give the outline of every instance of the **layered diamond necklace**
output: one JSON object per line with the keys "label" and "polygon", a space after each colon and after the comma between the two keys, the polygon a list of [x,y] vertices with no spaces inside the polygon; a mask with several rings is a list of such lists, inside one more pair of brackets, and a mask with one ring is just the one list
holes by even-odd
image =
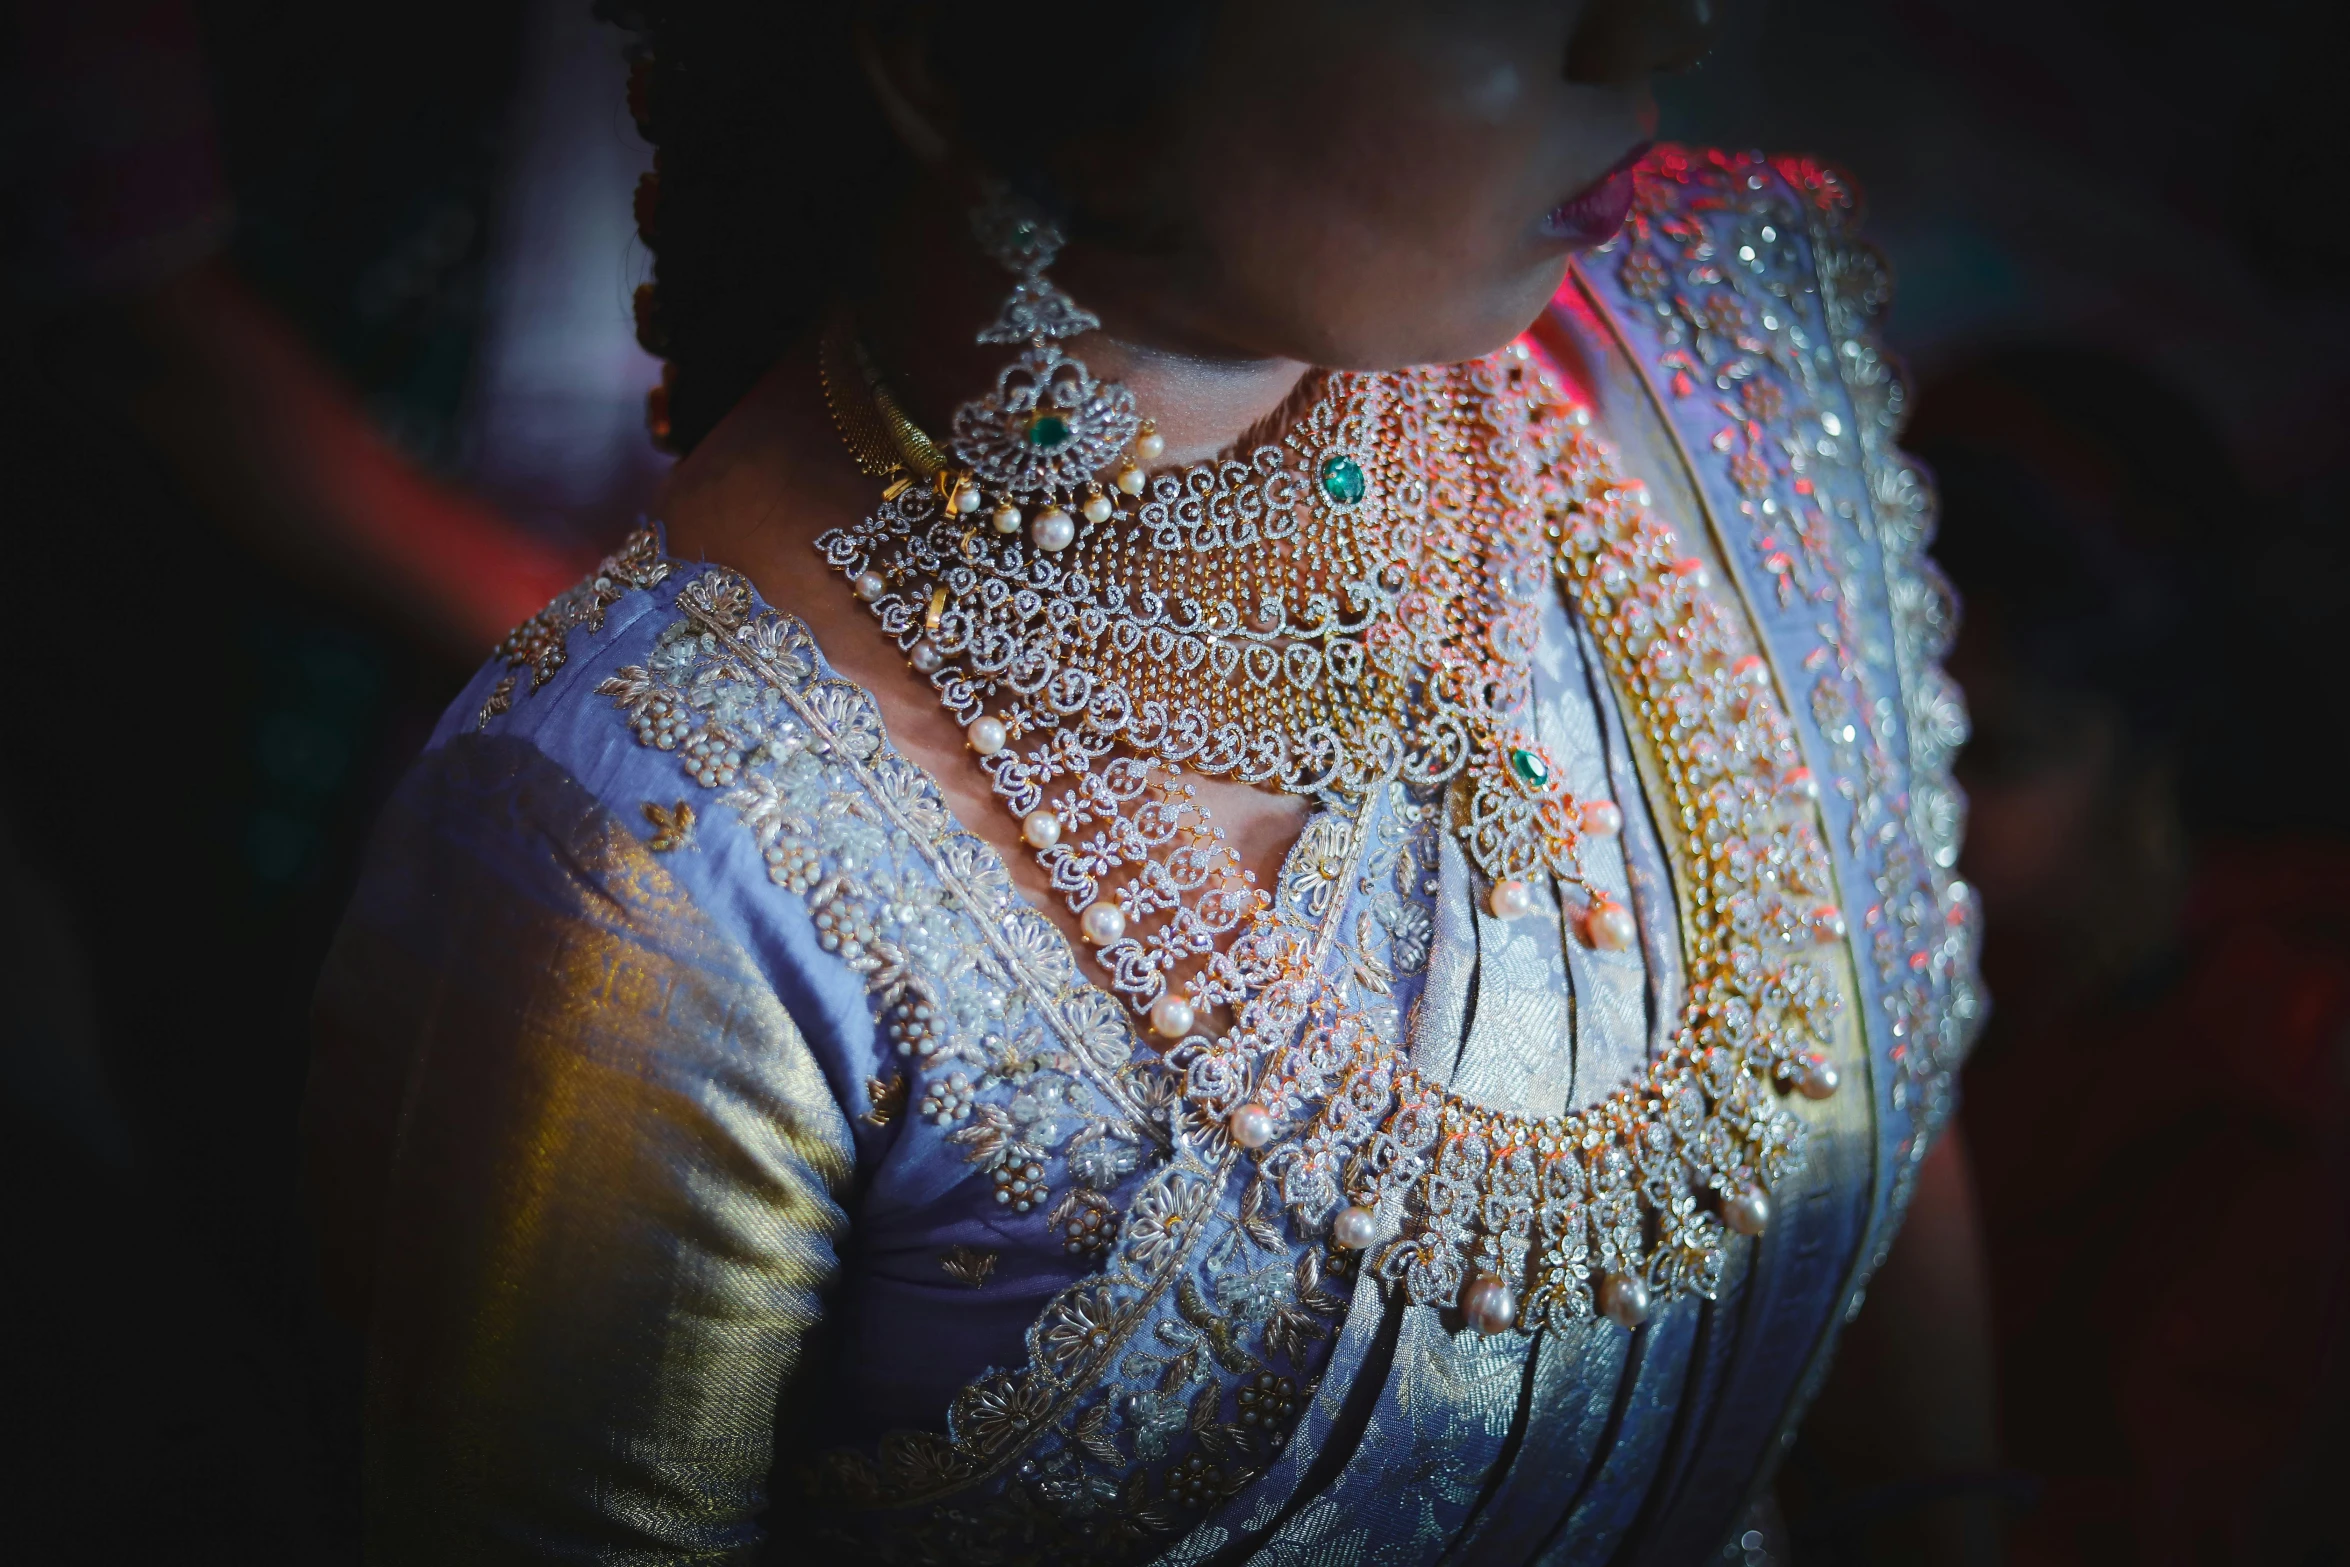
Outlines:
{"label": "layered diamond necklace", "polygon": [[[1481,1331],[1501,1331],[1531,1315],[1589,1313],[1594,1291],[1558,1277],[1547,1294],[1526,1270],[1537,1212],[1584,1273],[1604,1262],[1598,1304],[1628,1326],[1646,1314],[1652,1285],[1711,1293],[1722,1225],[1757,1231],[1769,1212],[1764,1189],[1796,1155],[1793,1122],[1751,1094],[1764,1079],[1829,1092],[1834,1074],[1800,1047],[1825,1041],[1814,982],[1766,1020],[1710,1054],[1686,1024],[1673,1113],[1713,1150],[1693,1170],[1721,1193],[1722,1221],[1662,1192],[1617,1214],[1606,1246],[1564,1245],[1587,1200],[1636,1187],[1656,1156],[1641,1083],[1579,1116],[1534,1121],[1487,1111],[1418,1076],[1312,976],[1186,775],[1228,778],[1344,803],[1389,780],[1435,792],[1501,919],[1537,906],[1528,878],[1548,873],[1580,891],[1586,939],[1620,949],[1638,938],[1631,912],[1584,881],[1582,844],[1622,825],[1614,802],[1574,798],[1531,730],[1531,658],[1570,516],[1623,493],[1575,411],[1509,353],[1459,366],[1376,374],[1329,373],[1277,442],[1233,458],[1153,474],[1165,445],[1121,384],[1097,380],[1060,343],[1100,324],[1044,276],[1060,238],[1041,216],[999,196],[976,219],[980,240],[1015,276],[1014,292],[979,341],[1018,346],[990,393],[959,408],[945,451],[904,414],[844,317],[827,330],[821,358],[828,404],[860,468],[887,483],[874,513],[815,542],[954,717],[1109,982],[1157,1037],[1201,1135],[1252,1152],[1298,1221],[1355,1251],[1381,1239],[1380,1202],[1416,1189],[1377,1265],[1416,1300],[1458,1306]],[[1696,645],[1637,677],[1727,681],[1692,720],[1727,719],[1770,791],[1803,787],[1791,740],[1746,655],[1734,675],[1705,667],[1716,649]],[[1821,910],[1788,902],[1826,891],[1816,837],[1791,867],[1783,844],[1755,907],[1791,941],[1820,932]],[[1586,567],[1601,594],[1655,592],[1614,560]],[[1704,584],[1675,556],[1663,584],[1687,602]],[[1479,1237],[1480,1211],[1511,1234]]]}

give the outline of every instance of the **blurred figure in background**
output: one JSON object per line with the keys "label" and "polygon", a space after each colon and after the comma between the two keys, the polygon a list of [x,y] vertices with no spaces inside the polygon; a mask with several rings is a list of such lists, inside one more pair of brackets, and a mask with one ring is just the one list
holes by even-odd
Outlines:
{"label": "blurred figure in background", "polygon": [[1965,866],[1986,907],[1985,971],[1998,1009],[1967,1075],[1966,1114],[1990,1248],[2006,1454],[2037,1480],[2040,1496],[2013,1539],[2016,1564],[2339,1562],[2350,1542],[2338,1502],[2344,1450],[2345,1041],[2350,1041],[2350,858],[2333,811],[2323,654],[2255,607],[2279,528],[2194,406],[2124,360],[2096,350],[2047,346],[2002,351],[1940,377],[1926,388],[1910,440],[1939,477],[1945,517],[1938,553],[1968,606],[1952,670],[1967,690],[1977,729],[1959,770],[1972,802]]}
{"label": "blurred figure in background", "polygon": [[12,1356],[1,1393],[44,1434],[38,1456],[11,1469],[19,1560],[286,1559],[348,1532],[311,1501],[346,1490],[348,1455],[321,1450],[306,1400],[344,1396],[288,1297],[293,1118],[305,1055],[302,1018],[360,828],[466,668],[559,590],[636,511],[658,474],[638,421],[651,370],[631,339],[625,304],[631,135],[593,133],[616,116],[622,66],[580,4],[427,4],[399,16],[236,0],[13,5],[0,42],[10,160],[0,178],[8,291],[0,493],[22,586],[12,600],[15,642],[55,676],[33,708],[72,719],[23,727],[1,770],[0,913],[6,924],[0,1081],[14,1250],[0,1277],[0,1317],[40,1354]]}

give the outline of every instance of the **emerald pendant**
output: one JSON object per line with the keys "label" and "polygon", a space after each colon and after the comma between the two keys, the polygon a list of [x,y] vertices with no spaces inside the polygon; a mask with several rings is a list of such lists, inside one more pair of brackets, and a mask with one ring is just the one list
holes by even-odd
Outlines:
{"label": "emerald pendant", "polygon": [[1053,450],[1068,443],[1071,437],[1071,431],[1067,420],[1060,415],[1045,413],[1034,417],[1028,425],[1025,437],[1029,445],[1040,450]]}
{"label": "emerald pendant", "polygon": [[1507,756],[1512,772],[1527,786],[1538,789],[1545,787],[1549,782],[1551,774],[1550,767],[1540,755],[1531,749],[1521,747],[1511,749]]}
{"label": "emerald pendant", "polygon": [[1342,506],[1351,506],[1361,501],[1366,493],[1366,480],[1360,465],[1348,455],[1340,454],[1326,460],[1321,467],[1319,478],[1322,487],[1331,500]]}

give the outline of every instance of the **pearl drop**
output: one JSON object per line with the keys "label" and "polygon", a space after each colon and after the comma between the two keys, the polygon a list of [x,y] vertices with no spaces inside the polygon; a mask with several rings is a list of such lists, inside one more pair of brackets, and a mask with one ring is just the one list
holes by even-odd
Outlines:
{"label": "pearl drop", "polygon": [[888,590],[887,580],[877,572],[868,571],[858,574],[852,585],[855,596],[864,601],[871,602],[883,596]]}
{"label": "pearl drop", "polygon": [[1010,536],[1017,533],[1022,526],[1023,514],[1016,505],[1005,503],[992,512],[991,525],[998,534]]}
{"label": "pearl drop", "polygon": [[1061,827],[1056,814],[1051,809],[1039,809],[1028,814],[1022,821],[1022,836],[1033,848],[1044,849],[1055,846],[1061,834]]}
{"label": "pearl drop", "polygon": [[1650,1292],[1644,1281],[1635,1275],[1612,1273],[1603,1278],[1598,1292],[1601,1311],[1607,1317],[1628,1330],[1637,1328],[1648,1318],[1651,1306]]}
{"label": "pearl drop", "polygon": [[1151,1029],[1162,1038],[1170,1040],[1182,1039],[1190,1033],[1196,1020],[1195,1008],[1187,998],[1174,992],[1168,992],[1157,999],[1148,1011]]}
{"label": "pearl drop", "polygon": [[977,486],[965,482],[955,490],[951,499],[951,509],[958,514],[967,514],[978,510],[984,500]]}
{"label": "pearl drop", "polygon": [[1601,950],[1622,951],[1631,949],[1637,941],[1638,929],[1631,911],[1621,903],[1607,899],[1594,904],[1586,920],[1586,930],[1590,945]]}
{"label": "pearl drop", "polygon": [[1489,1336],[1506,1331],[1516,1322],[1517,1302],[1514,1290],[1502,1279],[1489,1275],[1480,1275],[1465,1290],[1462,1297],[1462,1310],[1468,1325],[1480,1333]]}
{"label": "pearl drop", "polygon": [[1275,1121],[1270,1111],[1262,1105],[1253,1103],[1242,1106],[1231,1115],[1229,1126],[1234,1139],[1242,1148],[1253,1149],[1262,1148],[1273,1139],[1276,1129]]}
{"label": "pearl drop", "polygon": [[1006,727],[1001,720],[991,716],[983,716],[972,721],[966,728],[967,739],[973,751],[982,756],[990,756],[1002,750],[1009,738]]}
{"label": "pearl drop", "polygon": [[1133,445],[1134,454],[1141,461],[1151,461],[1160,457],[1166,447],[1162,437],[1154,431],[1146,430],[1136,436]]}
{"label": "pearl drop", "polygon": [[1490,892],[1488,900],[1490,911],[1494,917],[1505,920],[1512,920],[1523,916],[1533,910],[1533,893],[1525,881],[1514,878],[1508,878],[1495,883]]}
{"label": "pearl drop", "polygon": [[1831,904],[1814,910],[1809,919],[1810,930],[1814,941],[1824,945],[1844,940],[1848,932],[1847,922],[1840,909]]}
{"label": "pearl drop", "polygon": [[1098,946],[1109,945],[1124,936],[1126,917],[1113,901],[1101,900],[1090,905],[1081,913],[1079,922],[1081,932],[1088,941]]}
{"label": "pearl drop", "polygon": [[1766,1229],[1771,1217],[1771,1205],[1768,1195],[1758,1186],[1751,1185],[1726,1197],[1722,1200],[1722,1217],[1728,1228],[1742,1236],[1758,1236]]}
{"label": "pearl drop", "polygon": [[1066,548],[1075,538],[1075,522],[1067,512],[1056,506],[1039,513],[1031,523],[1030,536],[1038,547],[1049,552],[1057,552]]}
{"label": "pearl drop", "polygon": [[1115,481],[1117,488],[1129,496],[1141,496],[1147,484],[1147,476],[1140,467],[1128,466],[1120,471],[1116,476]]}
{"label": "pearl drop", "polygon": [[1331,1234],[1333,1242],[1342,1248],[1350,1250],[1363,1250],[1370,1246],[1376,1237],[1376,1216],[1372,1209],[1357,1204],[1341,1210],[1333,1221]]}
{"label": "pearl drop", "polygon": [[1620,808],[1612,801],[1601,799],[1584,802],[1580,812],[1580,823],[1584,831],[1600,837],[1614,837],[1622,831],[1623,817]]}
{"label": "pearl drop", "polygon": [[1095,493],[1087,497],[1081,509],[1082,513],[1088,522],[1098,525],[1107,522],[1114,513],[1114,505],[1105,494]]}
{"label": "pearl drop", "polygon": [[908,652],[909,662],[916,671],[923,674],[933,673],[941,667],[944,661],[943,656],[932,643],[925,639],[916,642]]}
{"label": "pearl drop", "polygon": [[1805,1098],[1824,1101],[1836,1093],[1840,1085],[1840,1073],[1823,1056],[1808,1056],[1796,1074],[1795,1085]]}

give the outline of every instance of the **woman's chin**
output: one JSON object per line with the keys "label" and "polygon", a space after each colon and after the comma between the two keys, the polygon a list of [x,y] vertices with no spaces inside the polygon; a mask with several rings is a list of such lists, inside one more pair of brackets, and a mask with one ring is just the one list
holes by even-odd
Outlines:
{"label": "woman's chin", "polygon": [[1420,365],[1461,363],[1493,353],[1523,334],[1540,316],[1564,282],[1569,257],[1555,252],[1520,272],[1475,292],[1449,291],[1443,298],[1391,309],[1376,335],[1366,334],[1352,342],[1332,343],[1323,354],[1308,356],[1326,368],[1379,373]]}

